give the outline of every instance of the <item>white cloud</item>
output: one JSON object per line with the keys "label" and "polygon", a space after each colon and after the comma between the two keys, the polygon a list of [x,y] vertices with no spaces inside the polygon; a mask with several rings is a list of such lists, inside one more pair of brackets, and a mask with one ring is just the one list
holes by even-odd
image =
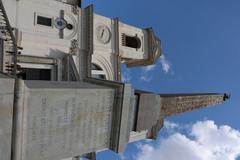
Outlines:
{"label": "white cloud", "polygon": [[153,64],[155,65],[151,65],[143,67],[142,72],[140,79],[141,80],[146,82],[150,82],[153,78],[151,72],[152,74],[152,70],[153,72],[157,66],[157,64]]}
{"label": "white cloud", "polygon": [[144,74],[143,75],[142,74],[140,78],[142,81],[149,82],[152,80],[152,76],[151,76]]}
{"label": "white cloud", "polygon": [[169,73],[169,72],[171,69],[171,64],[163,54],[160,58],[160,62],[162,67],[162,69],[165,73]]}
{"label": "white cloud", "polygon": [[152,74],[155,69],[159,66],[161,65],[162,69],[165,73],[169,73],[170,72],[172,74],[174,73],[169,71],[172,71],[171,70],[171,64],[164,55],[162,55],[157,63],[153,65],[146,66],[142,68],[142,72],[141,75],[140,80],[147,82],[149,82],[153,79],[153,75]]}
{"label": "white cloud", "polygon": [[144,67],[143,70],[143,71],[147,72],[151,71],[155,69],[157,65],[155,64],[153,65],[149,65]]}
{"label": "white cloud", "polygon": [[157,64],[155,64],[153,65],[146,66],[142,68],[142,72],[141,75],[140,80],[147,82],[150,82],[153,78],[152,73],[151,75],[152,71],[154,71],[157,66]]}
{"label": "white cloud", "polygon": [[[137,160],[235,160],[240,154],[240,132],[228,126],[218,126],[212,121],[201,121],[203,122],[198,122],[192,125],[190,129],[190,132],[184,135],[183,133],[175,132],[165,139],[161,139],[158,145],[154,146],[150,144],[139,145],[141,151],[138,156]],[[171,129],[180,126],[173,124],[169,123],[168,126]],[[166,130],[169,129],[165,127]]]}
{"label": "white cloud", "polygon": [[179,127],[179,124],[172,122],[166,120],[164,123],[164,127],[167,129],[174,129]]}
{"label": "white cloud", "polygon": [[154,71],[157,65],[158,64],[156,64],[152,65],[146,66],[142,68],[142,72],[141,75],[140,80],[147,82],[149,82],[153,79],[152,78],[151,72]]}

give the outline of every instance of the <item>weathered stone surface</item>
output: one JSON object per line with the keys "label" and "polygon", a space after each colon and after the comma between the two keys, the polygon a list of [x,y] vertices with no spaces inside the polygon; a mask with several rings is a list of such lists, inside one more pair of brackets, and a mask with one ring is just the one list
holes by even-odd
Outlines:
{"label": "weathered stone surface", "polygon": [[75,82],[71,83],[58,82],[22,81],[19,84],[19,89],[17,127],[15,155],[14,160],[57,160],[84,154],[107,148],[109,147],[110,135],[111,131],[113,102],[114,91],[115,90],[88,84]]}
{"label": "weathered stone surface", "polygon": [[138,112],[137,116],[137,122],[136,131],[140,131],[147,130],[152,128],[152,126],[156,125],[157,121],[159,120],[160,114],[160,104],[161,106],[160,96],[155,94],[150,94],[146,93],[148,94],[142,94],[140,95]]}
{"label": "weathered stone surface", "polygon": [[3,75],[0,71],[0,78],[10,78],[4,74]]}
{"label": "weathered stone surface", "polygon": [[119,135],[119,139],[118,152],[122,153],[124,150],[126,146],[126,145],[129,141],[130,131],[131,125],[130,118],[132,114],[130,108],[132,108],[134,104],[134,92],[131,87],[131,86],[126,84],[124,90],[123,102],[121,118],[121,122]]}
{"label": "weathered stone surface", "polygon": [[169,116],[178,114],[191,111],[197,109],[204,108],[209,106],[214,105],[221,103],[223,103],[224,99],[224,95],[218,94],[206,94],[204,95],[161,95],[161,116]]}
{"label": "weathered stone surface", "polygon": [[147,137],[152,139],[156,138],[159,131],[163,126],[164,119],[165,117],[182,113],[191,111],[197,109],[203,108],[221,103],[230,98],[227,94],[211,94],[213,93],[200,94],[156,94],[138,90],[137,89],[136,94],[138,98],[136,100],[137,104],[131,122],[133,120],[132,131],[138,131],[140,134],[135,133],[135,136],[142,136],[140,132],[147,130]]}
{"label": "weathered stone surface", "polygon": [[6,77],[4,78],[0,78],[0,160],[10,160],[11,152],[12,129],[13,111],[14,91],[14,79],[10,79],[5,76],[1,76],[1,74],[0,73],[0,77]]}

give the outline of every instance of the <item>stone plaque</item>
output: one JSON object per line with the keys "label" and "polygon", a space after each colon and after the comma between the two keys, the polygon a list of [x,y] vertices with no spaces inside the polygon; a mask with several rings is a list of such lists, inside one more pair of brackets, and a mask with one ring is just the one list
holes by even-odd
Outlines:
{"label": "stone plaque", "polygon": [[75,82],[56,82],[24,81],[20,81],[19,86],[18,110],[16,142],[14,160],[57,160],[84,154],[107,148],[109,148],[112,119],[112,115],[114,94],[114,90],[85,83]]}
{"label": "stone plaque", "polygon": [[13,111],[14,91],[14,79],[10,79],[5,77],[0,75],[0,77],[4,77],[6,78],[0,78],[0,160],[10,160],[11,152],[12,132]]}

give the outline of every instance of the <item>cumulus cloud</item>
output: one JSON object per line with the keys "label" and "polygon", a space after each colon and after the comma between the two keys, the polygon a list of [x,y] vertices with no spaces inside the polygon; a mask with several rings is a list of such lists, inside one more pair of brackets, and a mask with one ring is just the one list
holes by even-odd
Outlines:
{"label": "cumulus cloud", "polygon": [[[217,126],[213,121],[204,121],[198,122],[192,125],[191,126],[189,131],[184,134],[177,131],[173,133],[168,137],[160,140],[158,145],[145,144],[139,145],[141,152],[137,155],[137,160],[236,160],[236,158],[240,156],[240,132],[230,127],[225,125],[221,126]],[[168,123],[166,128],[166,130],[171,129],[178,128],[181,127],[177,124],[172,123]]]}

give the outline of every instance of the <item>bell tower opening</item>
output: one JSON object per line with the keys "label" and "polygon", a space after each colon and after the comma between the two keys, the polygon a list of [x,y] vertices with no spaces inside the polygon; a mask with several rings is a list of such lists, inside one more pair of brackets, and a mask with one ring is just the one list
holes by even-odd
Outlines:
{"label": "bell tower opening", "polygon": [[129,47],[132,48],[137,49],[141,48],[141,44],[142,46],[141,41],[137,36],[130,36],[123,34],[122,38],[122,42],[123,46]]}

